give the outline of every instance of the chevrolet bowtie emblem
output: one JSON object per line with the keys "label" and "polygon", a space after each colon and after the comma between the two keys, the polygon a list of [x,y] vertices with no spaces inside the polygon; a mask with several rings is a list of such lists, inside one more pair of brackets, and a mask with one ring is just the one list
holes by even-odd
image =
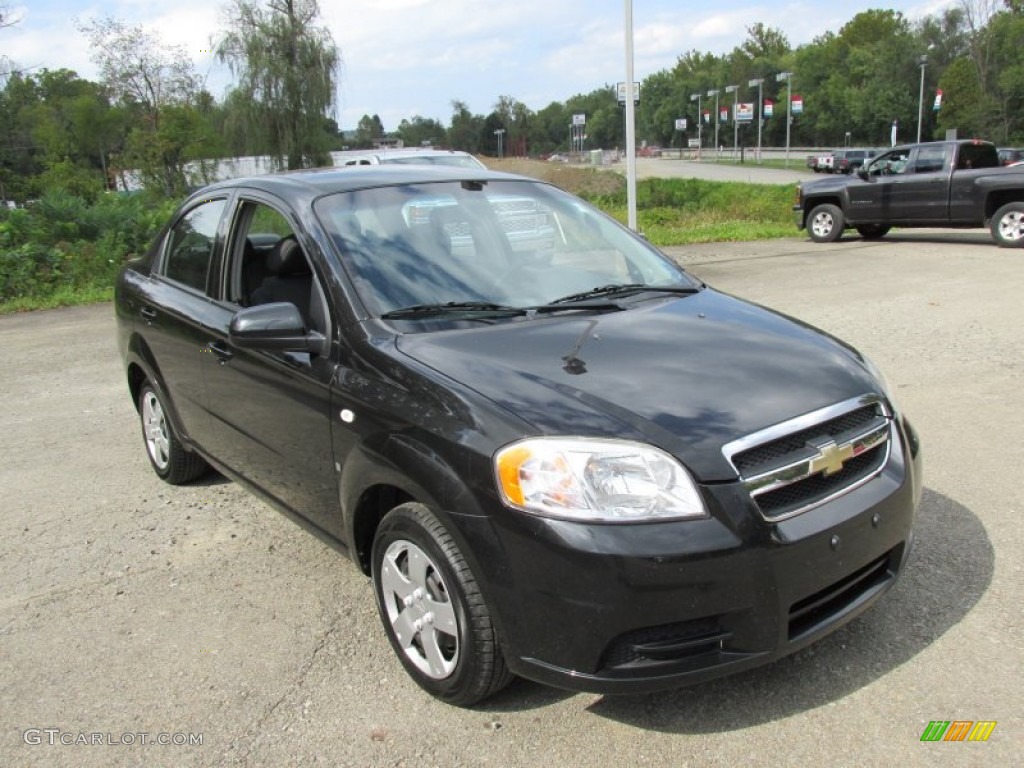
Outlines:
{"label": "chevrolet bowtie emblem", "polygon": [[854,444],[848,443],[840,447],[832,440],[819,444],[811,443],[818,450],[819,455],[811,460],[808,473],[812,475],[822,471],[826,477],[842,470],[844,463],[855,455]]}

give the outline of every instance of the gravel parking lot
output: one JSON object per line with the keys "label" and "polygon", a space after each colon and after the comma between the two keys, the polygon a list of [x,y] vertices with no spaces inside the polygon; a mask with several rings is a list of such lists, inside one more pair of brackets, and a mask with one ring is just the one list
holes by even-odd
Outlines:
{"label": "gravel parking lot", "polygon": [[[682,690],[634,698],[567,693],[520,681],[473,711],[445,707],[408,680],[380,628],[368,582],[348,560],[220,476],[183,489],[163,485],[149,468],[118,358],[111,305],[0,317],[1,542],[0,547],[0,766],[200,765],[453,766],[1019,765],[1024,749],[1024,487],[1017,476],[1024,422],[1023,302],[1024,252],[993,247],[986,232],[914,231],[869,243],[851,237],[827,247],[796,239],[671,249],[674,257],[712,285],[805,319],[855,344],[877,361],[923,438],[926,477],[914,555],[902,583],[868,614],[819,644],[760,670]],[[998,723],[987,743],[921,743],[920,736],[930,720],[990,720]]]}

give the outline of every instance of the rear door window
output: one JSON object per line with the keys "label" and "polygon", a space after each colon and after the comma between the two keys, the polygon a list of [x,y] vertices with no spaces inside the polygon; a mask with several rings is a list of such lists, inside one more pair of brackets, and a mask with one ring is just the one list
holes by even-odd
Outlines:
{"label": "rear door window", "polygon": [[914,173],[923,173],[940,172],[945,168],[947,159],[950,153],[951,147],[948,145],[941,145],[937,146],[923,146],[918,148],[916,158],[914,162]]}
{"label": "rear door window", "polygon": [[206,293],[208,276],[219,226],[226,202],[223,198],[202,203],[185,214],[173,227],[168,239],[161,273],[167,278],[200,292]]}

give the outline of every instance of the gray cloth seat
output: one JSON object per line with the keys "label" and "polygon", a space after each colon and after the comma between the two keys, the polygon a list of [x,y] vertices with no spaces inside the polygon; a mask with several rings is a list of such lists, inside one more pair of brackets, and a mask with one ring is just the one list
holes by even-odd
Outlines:
{"label": "gray cloth seat", "polygon": [[252,301],[254,305],[278,302],[286,302],[294,304],[298,309],[307,327],[310,327],[310,297],[313,281],[312,273],[303,251],[294,236],[287,236],[280,240],[266,258],[265,266],[267,275],[252,293]]}

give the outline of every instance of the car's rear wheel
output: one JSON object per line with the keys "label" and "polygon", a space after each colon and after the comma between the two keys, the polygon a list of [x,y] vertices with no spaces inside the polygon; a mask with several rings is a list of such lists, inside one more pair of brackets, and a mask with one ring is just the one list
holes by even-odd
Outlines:
{"label": "car's rear wheel", "polygon": [[175,432],[159,392],[148,382],[142,386],[139,396],[138,409],[148,457],[157,475],[170,484],[185,484],[199,477],[207,471],[208,465],[198,454],[186,450]]}
{"label": "car's rear wheel", "polygon": [[812,209],[807,224],[807,230],[812,240],[822,243],[837,241],[842,235],[845,224],[845,219],[842,211],[838,206],[831,204],[821,204]]}
{"label": "car's rear wheel", "polygon": [[1000,247],[1024,247],[1024,202],[1011,202],[999,208],[991,220],[990,227],[993,238]]}
{"label": "car's rear wheel", "polygon": [[421,503],[405,503],[391,510],[381,522],[375,536],[372,555],[372,575],[379,612],[390,642],[407,672],[422,688],[443,701],[460,706],[470,706],[504,688],[511,678],[500,650],[491,617],[472,572],[455,542],[435,515]]}
{"label": "car's rear wheel", "polygon": [[870,240],[881,239],[892,229],[888,226],[880,225],[864,225],[856,227],[857,231],[863,239]]}

